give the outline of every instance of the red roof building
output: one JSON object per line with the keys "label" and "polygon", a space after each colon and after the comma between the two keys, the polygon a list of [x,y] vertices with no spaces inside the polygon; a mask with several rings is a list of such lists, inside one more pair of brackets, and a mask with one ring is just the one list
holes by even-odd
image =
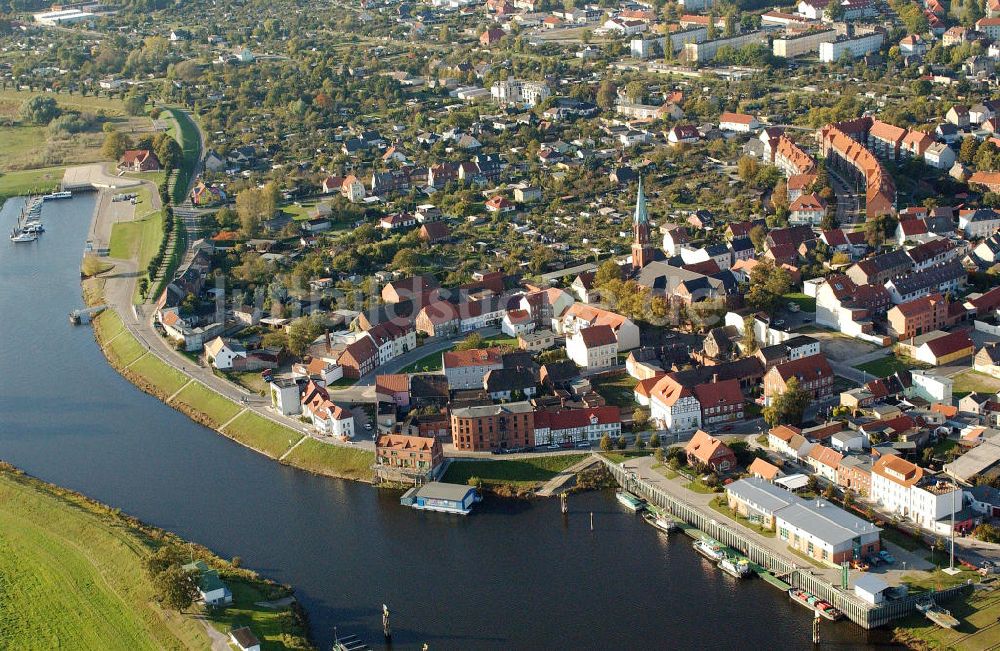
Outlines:
{"label": "red roof building", "polygon": [[731,471],[736,467],[736,460],[735,453],[725,443],[702,430],[697,430],[692,438],[685,447],[685,453],[690,465],[699,463],[709,467],[715,472],[724,473]]}

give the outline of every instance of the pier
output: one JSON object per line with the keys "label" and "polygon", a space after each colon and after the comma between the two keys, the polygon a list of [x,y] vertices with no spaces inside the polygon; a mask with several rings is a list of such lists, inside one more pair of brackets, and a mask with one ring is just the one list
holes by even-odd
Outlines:
{"label": "pier", "polygon": [[74,325],[84,325],[88,323],[101,312],[108,307],[105,305],[94,306],[95,307],[77,309],[70,312],[69,317],[70,323]]}
{"label": "pier", "polygon": [[[865,629],[876,628],[916,612],[923,595],[910,596],[875,606],[863,601],[851,593],[810,572],[809,568],[801,567],[760,544],[750,535],[739,532],[724,522],[719,522],[720,516],[707,513],[638,478],[635,474],[594,451],[594,455],[602,462],[623,489],[641,497],[678,519],[741,553],[759,568],[758,572],[768,583],[784,590],[793,587],[801,588],[828,602],[844,613],[845,617]],[[935,600],[940,602],[972,593],[973,585],[962,585],[935,593]],[[695,534],[685,527],[685,531],[691,535]]]}

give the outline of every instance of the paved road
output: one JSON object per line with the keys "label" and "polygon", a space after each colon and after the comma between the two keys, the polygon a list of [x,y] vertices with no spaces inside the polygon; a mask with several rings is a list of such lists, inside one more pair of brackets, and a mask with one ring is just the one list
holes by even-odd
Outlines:
{"label": "paved road", "polygon": [[828,167],[828,175],[837,200],[836,216],[839,224],[846,225],[861,220],[861,199],[859,194],[852,189],[853,185],[834,171]]}

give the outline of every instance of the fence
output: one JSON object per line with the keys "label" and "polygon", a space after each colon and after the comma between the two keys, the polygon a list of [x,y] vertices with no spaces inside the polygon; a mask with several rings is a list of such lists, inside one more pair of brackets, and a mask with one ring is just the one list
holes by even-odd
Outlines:
{"label": "fence", "polygon": [[[865,629],[875,628],[913,613],[921,594],[894,601],[876,607],[836,587],[827,581],[792,563],[710,515],[641,480],[634,474],[600,454],[594,453],[607,467],[616,480],[624,489],[646,498],[650,502],[702,531],[722,543],[741,552],[751,561],[781,577],[789,584],[807,591],[827,601],[843,612],[846,617]],[[967,584],[935,593],[935,599],[940,602],[971,592],[972,587]]]}

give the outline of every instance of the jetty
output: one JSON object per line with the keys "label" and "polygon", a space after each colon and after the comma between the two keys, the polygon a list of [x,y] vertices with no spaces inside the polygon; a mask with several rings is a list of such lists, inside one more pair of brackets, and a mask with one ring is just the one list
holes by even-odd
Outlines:
{"label": "jetty", "polygon": [[[687,535],[699,538],[701,532],[746,557],[756,573],[768,583],[780,589],[799,588],[829,603],[851,621],[865,629],[876,628],[916,612],[922,596],[910,596],[874,605],[864,601],[848,590],[846,585],[837,586],[769,548],[754,538],[750,532],[745,533],[721,520],[719,514],[708,513],[668,493],[649,482],[639,478],[635,472],[616,463],[601,454],[594,452],[616,480],[622,489],[640,497],[685,523],[682,527]],[[972,593],[972,585],[960,585],[935,593],[937,600],[951,599]]]}
{"label": "jetty", "polygon": [[371,651],[369,646],[361,641],[357,635],[349,635],[344,637],[338,637],[335,641],[333,647],[333,651]]}
{"label": "jetty", "polygon": [[77,309],[70,312],[69,317],[70,323],[74,325],[85,325],[89,323],[99,314],[107,308],[106,304],[92,307]]}

